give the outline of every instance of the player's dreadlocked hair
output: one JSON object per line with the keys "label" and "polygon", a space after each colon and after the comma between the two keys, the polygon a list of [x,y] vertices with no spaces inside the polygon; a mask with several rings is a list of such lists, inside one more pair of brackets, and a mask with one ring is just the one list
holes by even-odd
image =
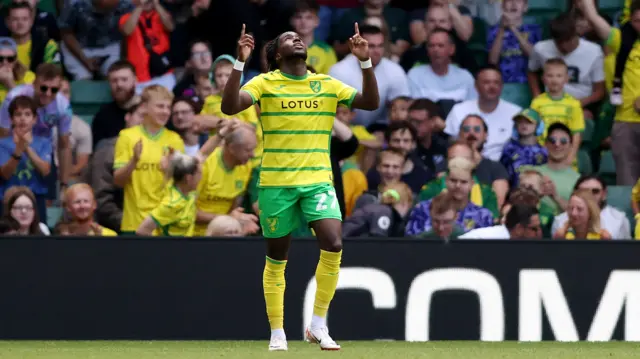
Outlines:
{"label": "player's dreadlocked hair", "polygon": [[266,55],[268,67],[268,71],[272,71],[276,69],[277,69],[278,65],[277,63],[276,56],[279,45],[279,40],[280,36],[278,35],[277,37],[270,41],[266,44]]}

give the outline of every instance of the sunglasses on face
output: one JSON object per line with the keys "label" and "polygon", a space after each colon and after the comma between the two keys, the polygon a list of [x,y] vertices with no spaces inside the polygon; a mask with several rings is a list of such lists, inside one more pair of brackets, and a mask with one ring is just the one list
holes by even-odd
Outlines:
{"label": "sunglasses on face", "polygon": [[5,63],[3,62],[9,63],[14,63],[17,57],[15,56],[0,56],[0,62]]}
{"label": "sunglasses on face", "polygon": [[565,145],[569,143],[569,139],[565,137],[560,138],[552,137],[548,137],[547,140],[550,143],[554,145],[557,144]]}
{"label": "sunglasses on face", "polygon": [[56,94],[60,89],[59,87],[51,87],[42,85],[41,87],[40,85],[40,90],[42,93],[46,93],[50,90],[52,94]]}
{"label": "sunglasses on face", "polygon": [[462,131],[466,133],[474,132],[475,133],[481,133],[482,129],[482,127],[480,126],[473,126],[465,125],[463,126],[462,127]]}

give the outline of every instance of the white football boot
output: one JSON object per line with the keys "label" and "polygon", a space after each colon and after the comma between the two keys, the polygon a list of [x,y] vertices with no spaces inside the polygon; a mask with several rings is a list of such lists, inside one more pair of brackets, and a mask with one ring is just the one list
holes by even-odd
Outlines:
{"label": "white football boot", "polygon": [[287,339],[277,336],[275,336],[270,339],[269,347],[269,351],[287,351],[288,349]]}
{"label": "white football boot", "polygon": [[310,343],[315,343],[320,345],[321,350],[327,350],[336,351],[341,349],[340,345],[339,345],[330,337],[327,326],[316,328],[311,327],[307,327],[305,335],[305,340]]}

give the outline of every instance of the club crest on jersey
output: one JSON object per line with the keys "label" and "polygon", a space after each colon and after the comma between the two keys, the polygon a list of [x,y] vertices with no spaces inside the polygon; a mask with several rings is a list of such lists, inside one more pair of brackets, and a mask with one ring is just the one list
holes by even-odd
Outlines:
{"label": "club crest on jersey", "polygon": [[271,232],[275,232],[277,230],[278,224],[278,218],[276,217],[270,217],[268,218],[267,219],[267,224]]}
{"label": "club crest on jersey", "polygon": [[309,85],[310,85],[311,90],[315,93],[317,93],[321,91],[321,82],[319,81],[310,81]]}

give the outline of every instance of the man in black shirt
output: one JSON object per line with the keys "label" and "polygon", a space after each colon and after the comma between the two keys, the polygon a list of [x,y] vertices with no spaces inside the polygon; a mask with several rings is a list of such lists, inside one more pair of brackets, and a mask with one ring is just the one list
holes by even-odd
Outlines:
{"label": "man in black shirt", "polygon": [[417,134],[417,143],[415,152],[420,159],[423,165],[427,167],[432,173],[437,173],[446,171],[447,165],[447,154],[448,142],[445,135],[441,132],[439,120],[439,108],[434,102],[428,99],[418,99],[413,102],[409,108],[409,122],[415,127]]}

